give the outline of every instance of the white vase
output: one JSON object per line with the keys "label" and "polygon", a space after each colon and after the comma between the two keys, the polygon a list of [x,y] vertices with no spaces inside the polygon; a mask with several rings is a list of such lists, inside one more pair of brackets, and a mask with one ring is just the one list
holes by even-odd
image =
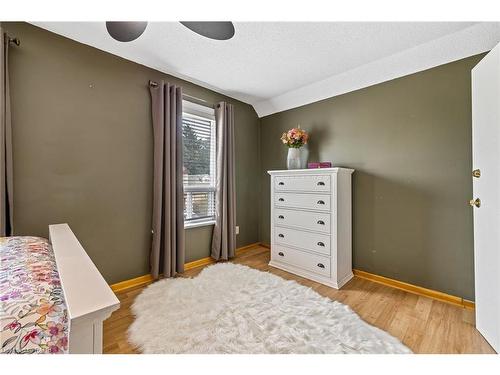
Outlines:
{"label": "white vase", "polygon": [[288,148],[287,165],[287,169],[305,169],[307,165],[308,156],[309,152],[307,146],[303,146],[299,148]]}

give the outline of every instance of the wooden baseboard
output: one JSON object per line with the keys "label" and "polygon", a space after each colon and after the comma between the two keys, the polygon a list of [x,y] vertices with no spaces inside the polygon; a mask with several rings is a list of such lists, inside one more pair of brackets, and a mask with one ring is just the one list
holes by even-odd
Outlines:
{"label": "wooden baseboard", "polygon": [[263,246],[263,244],[259,242],[256,242],[236,249],[235,251],[235,255],[237,256],[246,251],[259,246]]}
{"label": "wooden baseboard", "polygon": [[[375,282],[411,293],[423,296],[458,306],[468,309],[475,309],[475,302],[471,301],[455,296],[411,284],[397,280],[378,275],[355,269],[353,269],[353,272],[356,277],[368,280]],[[260,246],[270,248],[270,245],[265,243],[260,243]]]}
{"label": "wooden baseboard", "polygon": [[382,276],[355,269],[352,271],[356,277],[388,286],[418,295],[423,296],[469,309],[474,309],[475,305],[474,302],[466,300],[462,298],[441,292],[400,281]]}
{"label": "wooden baseboard", "polygon": [[[216,263],[216,262],[213,258],[209,257],[206,257],[201,259],[186,263],[185,262],[184,269],[186,271],[197,267],[204,266]],[[235,255],[237,256],[241,254],[247,250],[260,246],[260,243],[254,243],[239,248],[235,250]]]}
{"label": "wooden baseboard", "polygon": [[[356,277],[374,282],[415,294],[423,296],[458,306],[469,309],[475,309],[475,303],[462,298],[411,284],[360,270],[354,269],[353,272]],[[114,292],[124,292],[131,289],[147,285],[154,281],[153,277],[149,274],[117,283],[110,286]],[[211,257],[208,257],[186,263],[184,267],[186,271],[194,268],[216,263]],[[269,244],[258,242],[236,249],[236,256],[240,255],[246,251],[259,246],[261,247],[270,248]]]}
{"label": "wooden baseboard", "polygon": [[116,293],[118,292],[122,292],[138,287],[147,285],[153,282],[154,279],[153,279],[152,275],[148,274],[146,275],[141,276],[131,279],[127,280],[110,285],[111,289]]}
{"label": "wooden baseboard", "polygon": [[[120,282],[110,285],[110,286],[114,293],[120,292],[124,292],[131,289],[147,285],[154,281],[153,277],[149,274]],[[216,263],[214,259],[210,257],[206,257],[201,259],[190,262],[184,264],[184,270],[186,271],[194,268]],[[258,242],[251,244],[238,248],[235,252],[237,256],[245,251],[262,245]]]}
{"label": "wooden baseboard", "polygon": [[190,262],[184,264],[184,269],[185,271],[198,267],[207,265],[212,264],[216,262],[213,258],[209,257],[204,257],[206,258],[203,258]]}

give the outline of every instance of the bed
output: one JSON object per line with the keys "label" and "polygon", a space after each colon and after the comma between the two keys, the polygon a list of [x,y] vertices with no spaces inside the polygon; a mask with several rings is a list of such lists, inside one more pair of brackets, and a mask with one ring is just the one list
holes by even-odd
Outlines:
{"label": "bed", "polygon": [[119,302],[67,224],[49,225],[49,240],[38,237],[5,237],[0,239],[0,352],[10,354],[52,353],[57,354],[95,354],[102,353],[102,324],[119,306]]}

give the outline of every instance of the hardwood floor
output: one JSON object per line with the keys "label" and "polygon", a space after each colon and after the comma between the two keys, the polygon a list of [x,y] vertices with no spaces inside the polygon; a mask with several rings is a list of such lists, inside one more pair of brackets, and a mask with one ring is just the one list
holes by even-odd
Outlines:
{"label": "hardwood floor", "polygon": [[[269,250],[263,247],[256,247],[246,251],[235,258],[233,262],[243,264],[256,269],[267,271],[287,279],[293,279],[301,284],[312,288],[320,294],[348,305],[367,322],[388,332],[401,340],[416,353],[494,353],[494,351],[474,327],[474,311],[469,310],[385,286],[366,280],[354,278],[339,291],[326,286],[268,266],[269,258]],[[117,294],[122,306],[104,324],[104,353],[138,353],[127,341],[127,330],[133,319],[130,308],[136,296],[141,293],[143,287]],[[181,277],[192,277],[197,275],[204,266],[186,271]]]}

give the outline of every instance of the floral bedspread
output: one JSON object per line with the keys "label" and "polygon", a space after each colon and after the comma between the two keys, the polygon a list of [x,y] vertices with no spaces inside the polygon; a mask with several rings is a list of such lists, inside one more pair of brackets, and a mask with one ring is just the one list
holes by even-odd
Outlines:
{"label": "floral bedspread", "polygon": [[35,237],[0,237],[0,353],[67,353],[68,343],[68,324],[67,311],[57,269],[54,255],[51,246],[46,239]]}

